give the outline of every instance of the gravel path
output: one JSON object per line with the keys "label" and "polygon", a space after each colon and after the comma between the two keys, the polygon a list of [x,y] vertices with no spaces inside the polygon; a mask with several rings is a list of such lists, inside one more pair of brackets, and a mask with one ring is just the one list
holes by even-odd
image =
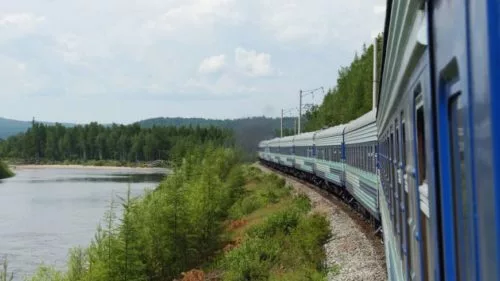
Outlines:
{"label": "gravel path", "polygon": [[[335,281],[361,281],[365,280],[374,281],[382,281],[387,279],[384,250],[381,240],[373,235],[373,230],[365,226],[356,219],[356,215],[351,211],[347,210],[345,205],[332,196],[324,197],[325,194],[318,189],[310,185],[302,183],[290,177],[277,173],[286,179],[287,183],[293,187],[296,192],[303,193],[309,197],[313,205],[313,211],[319,212],[325,214],[329,220],[332,237],[329,242],[325,244],[326,262],[329,268],[328,280]],[[265,172],[273,172],[269,169],[261,165],[255,165]]]}

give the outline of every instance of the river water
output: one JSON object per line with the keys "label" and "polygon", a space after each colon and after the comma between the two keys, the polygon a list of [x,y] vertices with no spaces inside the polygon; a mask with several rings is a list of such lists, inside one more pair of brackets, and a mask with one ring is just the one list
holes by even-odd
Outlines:
{"label": "river water", "polygon": [[0,181],[0,261],[6,256],[9,262],[9,271],[13,271],[15,275],[14,280],[23,280],[24,276],[32,274],[40,264],[53,265],[60,270],[65,268],[69,249],[78,246],[87,246],[93,237],[97,227],[109,206],[112,197],[125,196],[129,184],[132,196],[140,196],[146,188],[153,189],[161,179],[165,177],[165,171],[161,169],[125,169],[58,168],[17,168],[15,177]]}

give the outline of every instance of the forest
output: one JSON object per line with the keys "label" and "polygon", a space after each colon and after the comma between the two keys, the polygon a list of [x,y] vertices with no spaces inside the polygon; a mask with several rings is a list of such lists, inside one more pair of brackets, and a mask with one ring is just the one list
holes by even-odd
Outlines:
{"label": "forest", "polygon": [[114,160],[122,162],[134,162],[151,161],[159,159],[172,161],[181,158],[190,148],[209,143],[219,146],[233,146],[234,138],[231,130],[222,128],[211,127],[162,127],[142,128],[139,124],[129,125],[116,125],[106,126],[94,123],[82,126],[66,127],[60,124],[49,125],[33,122],[32,127],[25,132],[11,137],[4,141],[0,142],[0,158],[21,160],[25,163],[41,163],[53,161],[79,161],[102,160]]}
{"label": "forest", "polygon": [[[326,127],[331,127],[337,125],[346,123],[357,118],[370,111],[372,107],[373,58],[373,43],[367,48],[365,44],[360,55],[356,54],[351,64],[347,67],[342,67],[339,71],[336,86],[328,90],[321,105],[315,106],[305,114],[303,118],[307,120],[305,123],[305,132],[314,131]],[[382,35],[377,36],[377,64],[379,72],[381,68],[383,39]]]}

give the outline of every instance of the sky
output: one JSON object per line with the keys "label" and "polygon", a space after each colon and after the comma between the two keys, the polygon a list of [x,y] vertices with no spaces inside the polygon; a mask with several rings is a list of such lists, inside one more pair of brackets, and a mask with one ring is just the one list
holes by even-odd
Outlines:
{"label": "sky", "polygon": [[[339,68],[350,64],[356,52],[372,42],[375,35],[382,32],[385,13],[385,0],[124,0],[0,0],[0,117],[29,121],[34,117],[38,120],[83,123],[94,121],[106,123],[128,123],[153,117],[176,117],[237,118],[253,116],[279,116],[282,108],[289,109],[298,106],[300,89],[329,88],[334,87]],[[321,103],[323,94],[319,90],[315,95],[304,97],[304,103]]]}

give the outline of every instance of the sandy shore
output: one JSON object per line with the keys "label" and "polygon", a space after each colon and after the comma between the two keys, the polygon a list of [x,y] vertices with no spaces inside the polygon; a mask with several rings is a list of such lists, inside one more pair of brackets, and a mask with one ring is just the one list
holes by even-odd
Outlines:
{"label": "sandy shore", "polygon": [[130,167],[108,166],[101,166],[79,165],[68,165],[57,164],[53,165],[8,165],[13,171],[21,169],[89,169],[112,170],[134,170],[158,172],[171,172],[171,170],[167,168],[161,168],[139,167]]}

